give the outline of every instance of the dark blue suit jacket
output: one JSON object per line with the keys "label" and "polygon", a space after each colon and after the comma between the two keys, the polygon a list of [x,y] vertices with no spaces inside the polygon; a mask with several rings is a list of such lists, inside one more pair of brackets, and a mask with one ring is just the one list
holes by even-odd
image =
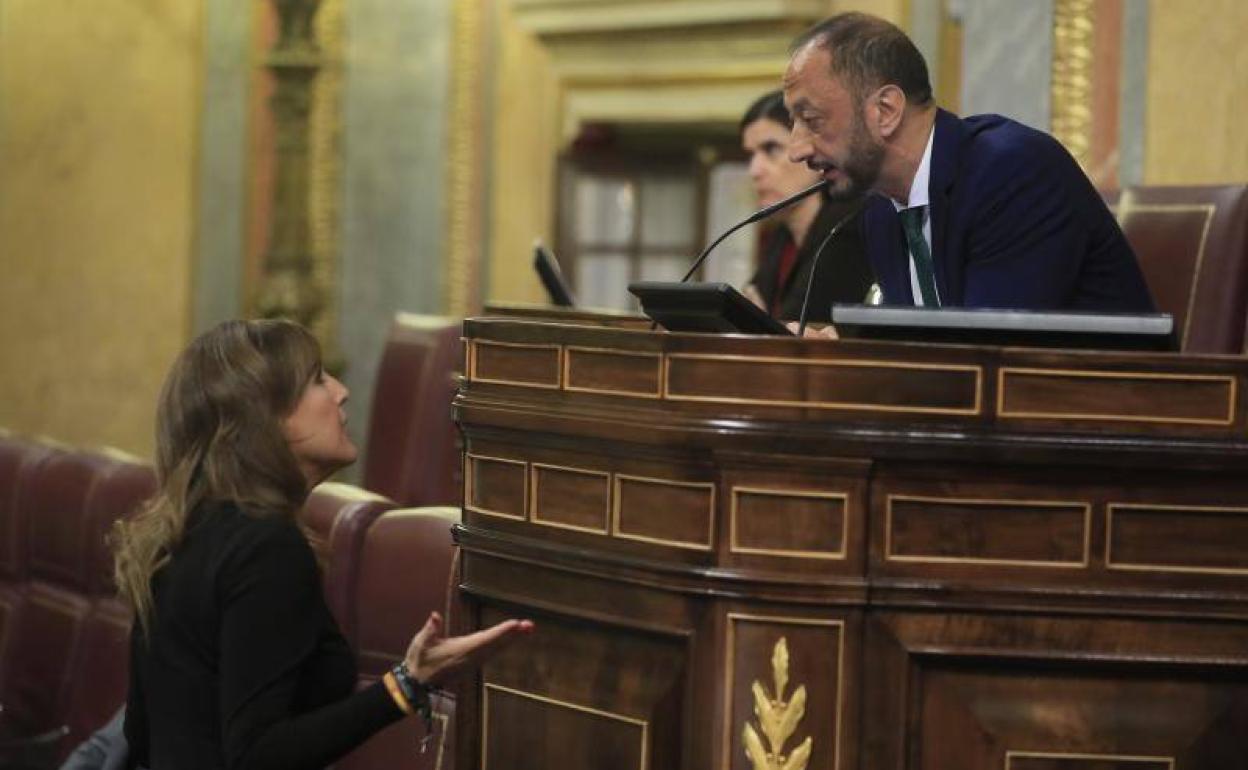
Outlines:
{"label": "dark blue suit jacket", "polygon": [[[1131,247],[1100,196],[1067,151],[1051,136],[995,114],[962,118],[938,109],[931,157],[929,187],[932,251],[937,285],[943,306],[1152,312],[1153,302]],[[897,213],[888,198],[874,195],[864,211],[864,241],[887,304],[914,305],[909,276],[909,255]]]}

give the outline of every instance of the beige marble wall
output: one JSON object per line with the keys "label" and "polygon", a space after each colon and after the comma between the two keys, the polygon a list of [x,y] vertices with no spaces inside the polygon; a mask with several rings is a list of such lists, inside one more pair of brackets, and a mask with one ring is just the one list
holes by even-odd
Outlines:
{"label": "beige marble wall", "polygon": [[111,444],[146,456],[152,450],[152,412],[162,376],[188,335],[196,122],[200,102],[201,2],[133,0],[5,0],[0,3],[0,263],[0,424],[23,432],[40,433],[77,444]]}
{"label": "beige marble wall", "polygon": [[1248,139],[1245,135],[1244,115],[1248,113],[1248,48],[1243,39],[1248,26],[1248,4],[1238,0],[1203,0],[1199,3],[1184,3],[1171,0],[1154,0],[1150,3],[1147,116],[1146,120],[1144,181],[1149,184],[1194,184],[1248,181]]}

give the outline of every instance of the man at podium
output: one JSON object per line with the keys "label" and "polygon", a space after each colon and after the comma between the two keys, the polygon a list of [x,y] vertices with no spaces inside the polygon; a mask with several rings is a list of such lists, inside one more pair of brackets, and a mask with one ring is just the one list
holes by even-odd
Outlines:
{"label": "man at podium", "polygon": [[881,19],[861,13],[844,13],[819,23],[797,39],[783,82],[786,103],[794,118],[789,157],[822,173],[834,196],[851,197],[866,191],[874,193],[863,214],[864,242],[887,304],[1007,308],[1011,309],[1151,312],[1154,306],[1135,256],[1108,208],[1070,154],[1051,136],[995,114],[961,118],[936,107],[922,54],[899,28]]}

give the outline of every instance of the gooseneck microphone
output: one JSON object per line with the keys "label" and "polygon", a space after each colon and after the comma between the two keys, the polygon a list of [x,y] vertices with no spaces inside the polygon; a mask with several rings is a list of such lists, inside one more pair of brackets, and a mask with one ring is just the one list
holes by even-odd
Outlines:
{"label": "gooseneck microphone", "polygon": [[843,217],[832,227],[820,243],[811,258],[812,262],[810,274],[807,283],[799,316],[799,324],[797,334],[799,338],[803,337],[807,322],[809,300],[819,264],[820,257],[827,245],[842,227],[861,212],[867,203],[867,196],[864,197]]}
{"label": "gooseneck microphone", "polygon": [[745,226],[767,218],[779,211],[792,205],[805,198],[822,190],[830,183],[826,179],[820,181],[784,199],[759,210],[724,232],[709,245],[700,254],[680,282],[685,284],[699,268],[714,248],[730,235]]}

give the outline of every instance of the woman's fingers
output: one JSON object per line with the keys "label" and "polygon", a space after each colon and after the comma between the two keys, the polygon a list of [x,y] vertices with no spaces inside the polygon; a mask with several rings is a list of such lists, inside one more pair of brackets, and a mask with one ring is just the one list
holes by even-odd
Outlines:
{"label": "woman's fingers", "polygon": [[420,650],[420,658],[414,672],[421,681],[432,682],[443,678],[468,665],[484,659],[518,637],[532,632],[534,625],[531,621],[512,619],[467,635],[438,640]]}

